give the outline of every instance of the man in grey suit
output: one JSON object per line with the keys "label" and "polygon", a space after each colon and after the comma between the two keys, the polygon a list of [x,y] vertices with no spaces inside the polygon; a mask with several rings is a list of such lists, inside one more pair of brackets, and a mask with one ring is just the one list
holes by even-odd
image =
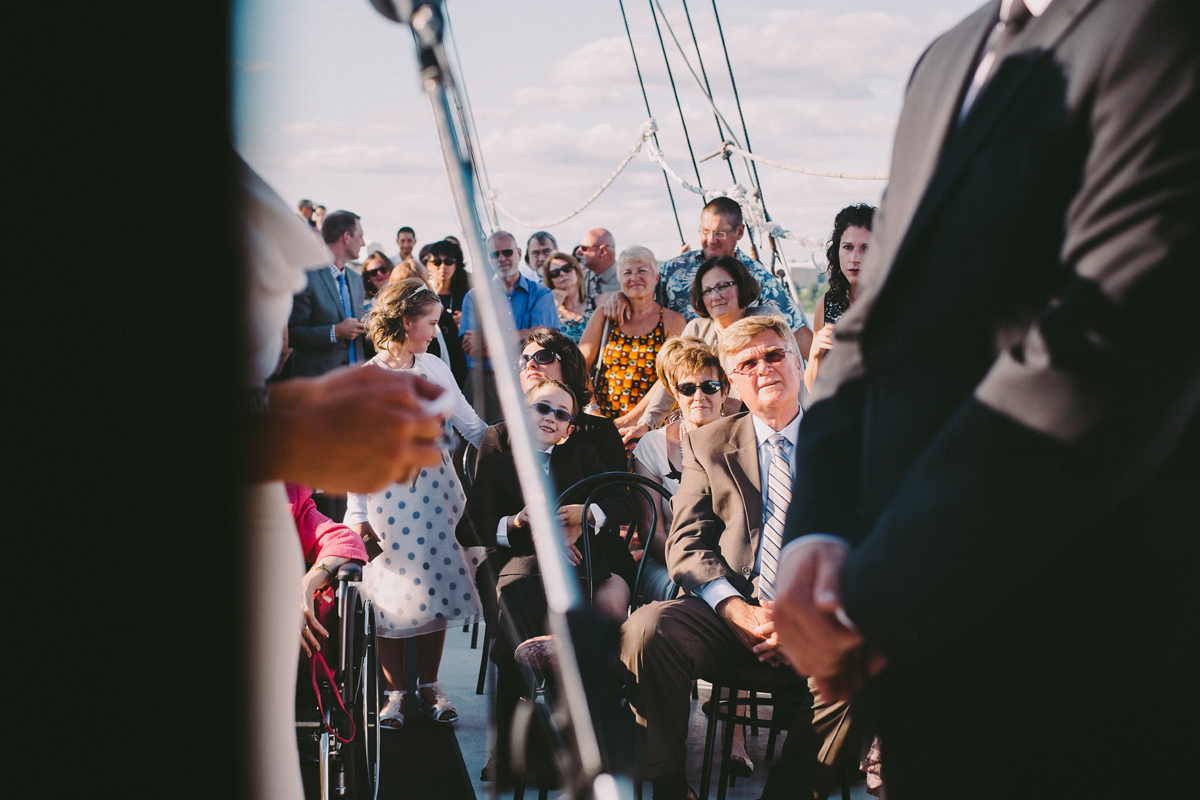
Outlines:
{"label": "man in grey suit", "polygon": [[859,694],[858,719],[873,709],[882,746],[882,774],[888,798],[1185,796],[1193,793],[1198,736],[1200,453],[1200,5],[1193,0],[993,0],[932,44],[913,71],[896,135],[890,184],[879,212],[856,303],[841,320],[800,433],[798,475],[774,618],[784,654],[833,697]]}
{"label": "man in grey suit", "polygon": [[348,211],[336,211],[326,217],[320,232],[334,259],[332,263],[322,268],[307,271],[308,283],[304,290],[295,295],[288,327],[289,344],[294,350],[292,357],[292,375],[297,376],[317,376],[338,367],[363,363],[363,335],[366,329],[360,320],[363,314],[364,288],[361,275],[345,267],[347,263],[357,258],[364,244],[363,233],[359,217]]}
{"label": "man in grey suit", "polygon": [[[674,517],[666,548],[670,577],[688,593],[684,598],[643,606],[629,618],[622,629],[622,659],[627,668],[627,694],[645,739],[645,776],[653,780],[655,800],[685,800],[690,792],[684,777],[692,680],[720,675],[754,680],[764,687],[771,685],[805,689],[805,684],[778,654],[766,602],[773,597],[773,584],[791,492],[793,451],[801,420],[801,367],[791,326],[780,316],[754,316],[739,321],[723,332],[720,359],[750,413],[723,419],[689,433],[682,441],[683,471],[679,491],[672,500]],[[763,798],[810,798],[826,789],[845,728],[846,706],[816,699],[799,713],[765,787]]]}

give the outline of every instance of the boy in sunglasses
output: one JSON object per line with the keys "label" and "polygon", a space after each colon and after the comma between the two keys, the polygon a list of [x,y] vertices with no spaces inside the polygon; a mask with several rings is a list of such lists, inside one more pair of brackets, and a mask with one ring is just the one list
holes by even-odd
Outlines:
{"label": "boy in sunglasses", "polygon": [[[511,450],[487,453],[478,464],[477,477],[456,534],[461,546],[489,546],[488,561],[496,571],[501,627],[490,657],[497,666],[497,749],[483,779],[505,779],[509,761],[508,734],[516,705],[526,688],[513,653],[520,647],[523,664],[548,669],[551,649],[546,636],[546,604],[525,505]],[[545,468],[558,494],[586,477],[609,471],[592,446],[569,438],[580,410],[575,395],[563,382],[543,378],[524,395],[538,450],[545,454]],[[590,541],[594,587],[593,608],[618,622],[626,619],[636,567],[618,529],[633,519],[633,505],[626,490],[616,489],[597,498],[586,511],[594,533]],[[579,540],[585,510],[581,504],[560,507],[558,516],[567,544],[568,556],[583,578]]]}

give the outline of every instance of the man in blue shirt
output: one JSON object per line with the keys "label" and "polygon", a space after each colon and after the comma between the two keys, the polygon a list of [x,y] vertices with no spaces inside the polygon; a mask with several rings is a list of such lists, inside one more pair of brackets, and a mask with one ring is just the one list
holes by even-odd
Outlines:
{"label": "man in blue shirt", "polygon": [[[521,252],[513,235],[505,231],[497,231],[488,238],[486,249],[489,260],[508,299],[518,342],[535,326],[545,326],[558,329],[560,324],[556,303],[550,290],[520,274]],[[463,348],[467,354],[471,374],[464,394],[487,422],[493,423],[503,418],[500,408],[491,361],[487,357],[487,348],[474,312],[476,289],[471,289],[463,299],[462,316],[465,332],[462,338]]]}

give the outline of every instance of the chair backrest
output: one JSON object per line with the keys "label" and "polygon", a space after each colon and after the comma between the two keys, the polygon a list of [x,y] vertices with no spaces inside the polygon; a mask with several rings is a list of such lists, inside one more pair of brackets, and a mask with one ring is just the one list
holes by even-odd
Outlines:
{"label": "chair backrest", "polygon": [[479,457],[479,451],[471,442],[465,442],[465,446],[462,453],[460,476],[463,482],[463,488],[465,493],[469,495],[474,483]]}
{"label": "chair backrest", "polygon": [[[651,513],[647,531],[640,531],[636,519],[629,527],[626,539],[627,546],[635,533],[639,533],[644,550],[642,558],[639,562],[631,601],[634,609],[650,600],[669,599],[675,596],[676,588],[665,567],[650,555],[652,542],[657,528],[658,517],[657,504],[653,502],[653,492],[657,492],[668,503],[671,498],[671,492],[650,477],[624,472],[610,472],[588,477],[571,486],[559,496],[558,505],[580,502],[587,508],[599,492],[622,486],[638,493],[649,506]],[[585,514],[581,553],[583,557],[589,601],[593,593],[593,585],[589,536],[591,531]]]}

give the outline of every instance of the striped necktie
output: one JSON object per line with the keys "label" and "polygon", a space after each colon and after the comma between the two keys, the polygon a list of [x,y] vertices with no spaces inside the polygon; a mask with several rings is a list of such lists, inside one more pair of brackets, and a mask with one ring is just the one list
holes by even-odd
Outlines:
{"label": "striped necktie", "polygon": [[781,434],[776,434],[767,441],[772,445],[773,453],[768,474],[768,512],[761,539],[761,555],[759,589],[760,599],[774,599],[774,584],[783,537],[785,520],[792,498],[792,479],[790,465],[785,448],[788,440]]}

